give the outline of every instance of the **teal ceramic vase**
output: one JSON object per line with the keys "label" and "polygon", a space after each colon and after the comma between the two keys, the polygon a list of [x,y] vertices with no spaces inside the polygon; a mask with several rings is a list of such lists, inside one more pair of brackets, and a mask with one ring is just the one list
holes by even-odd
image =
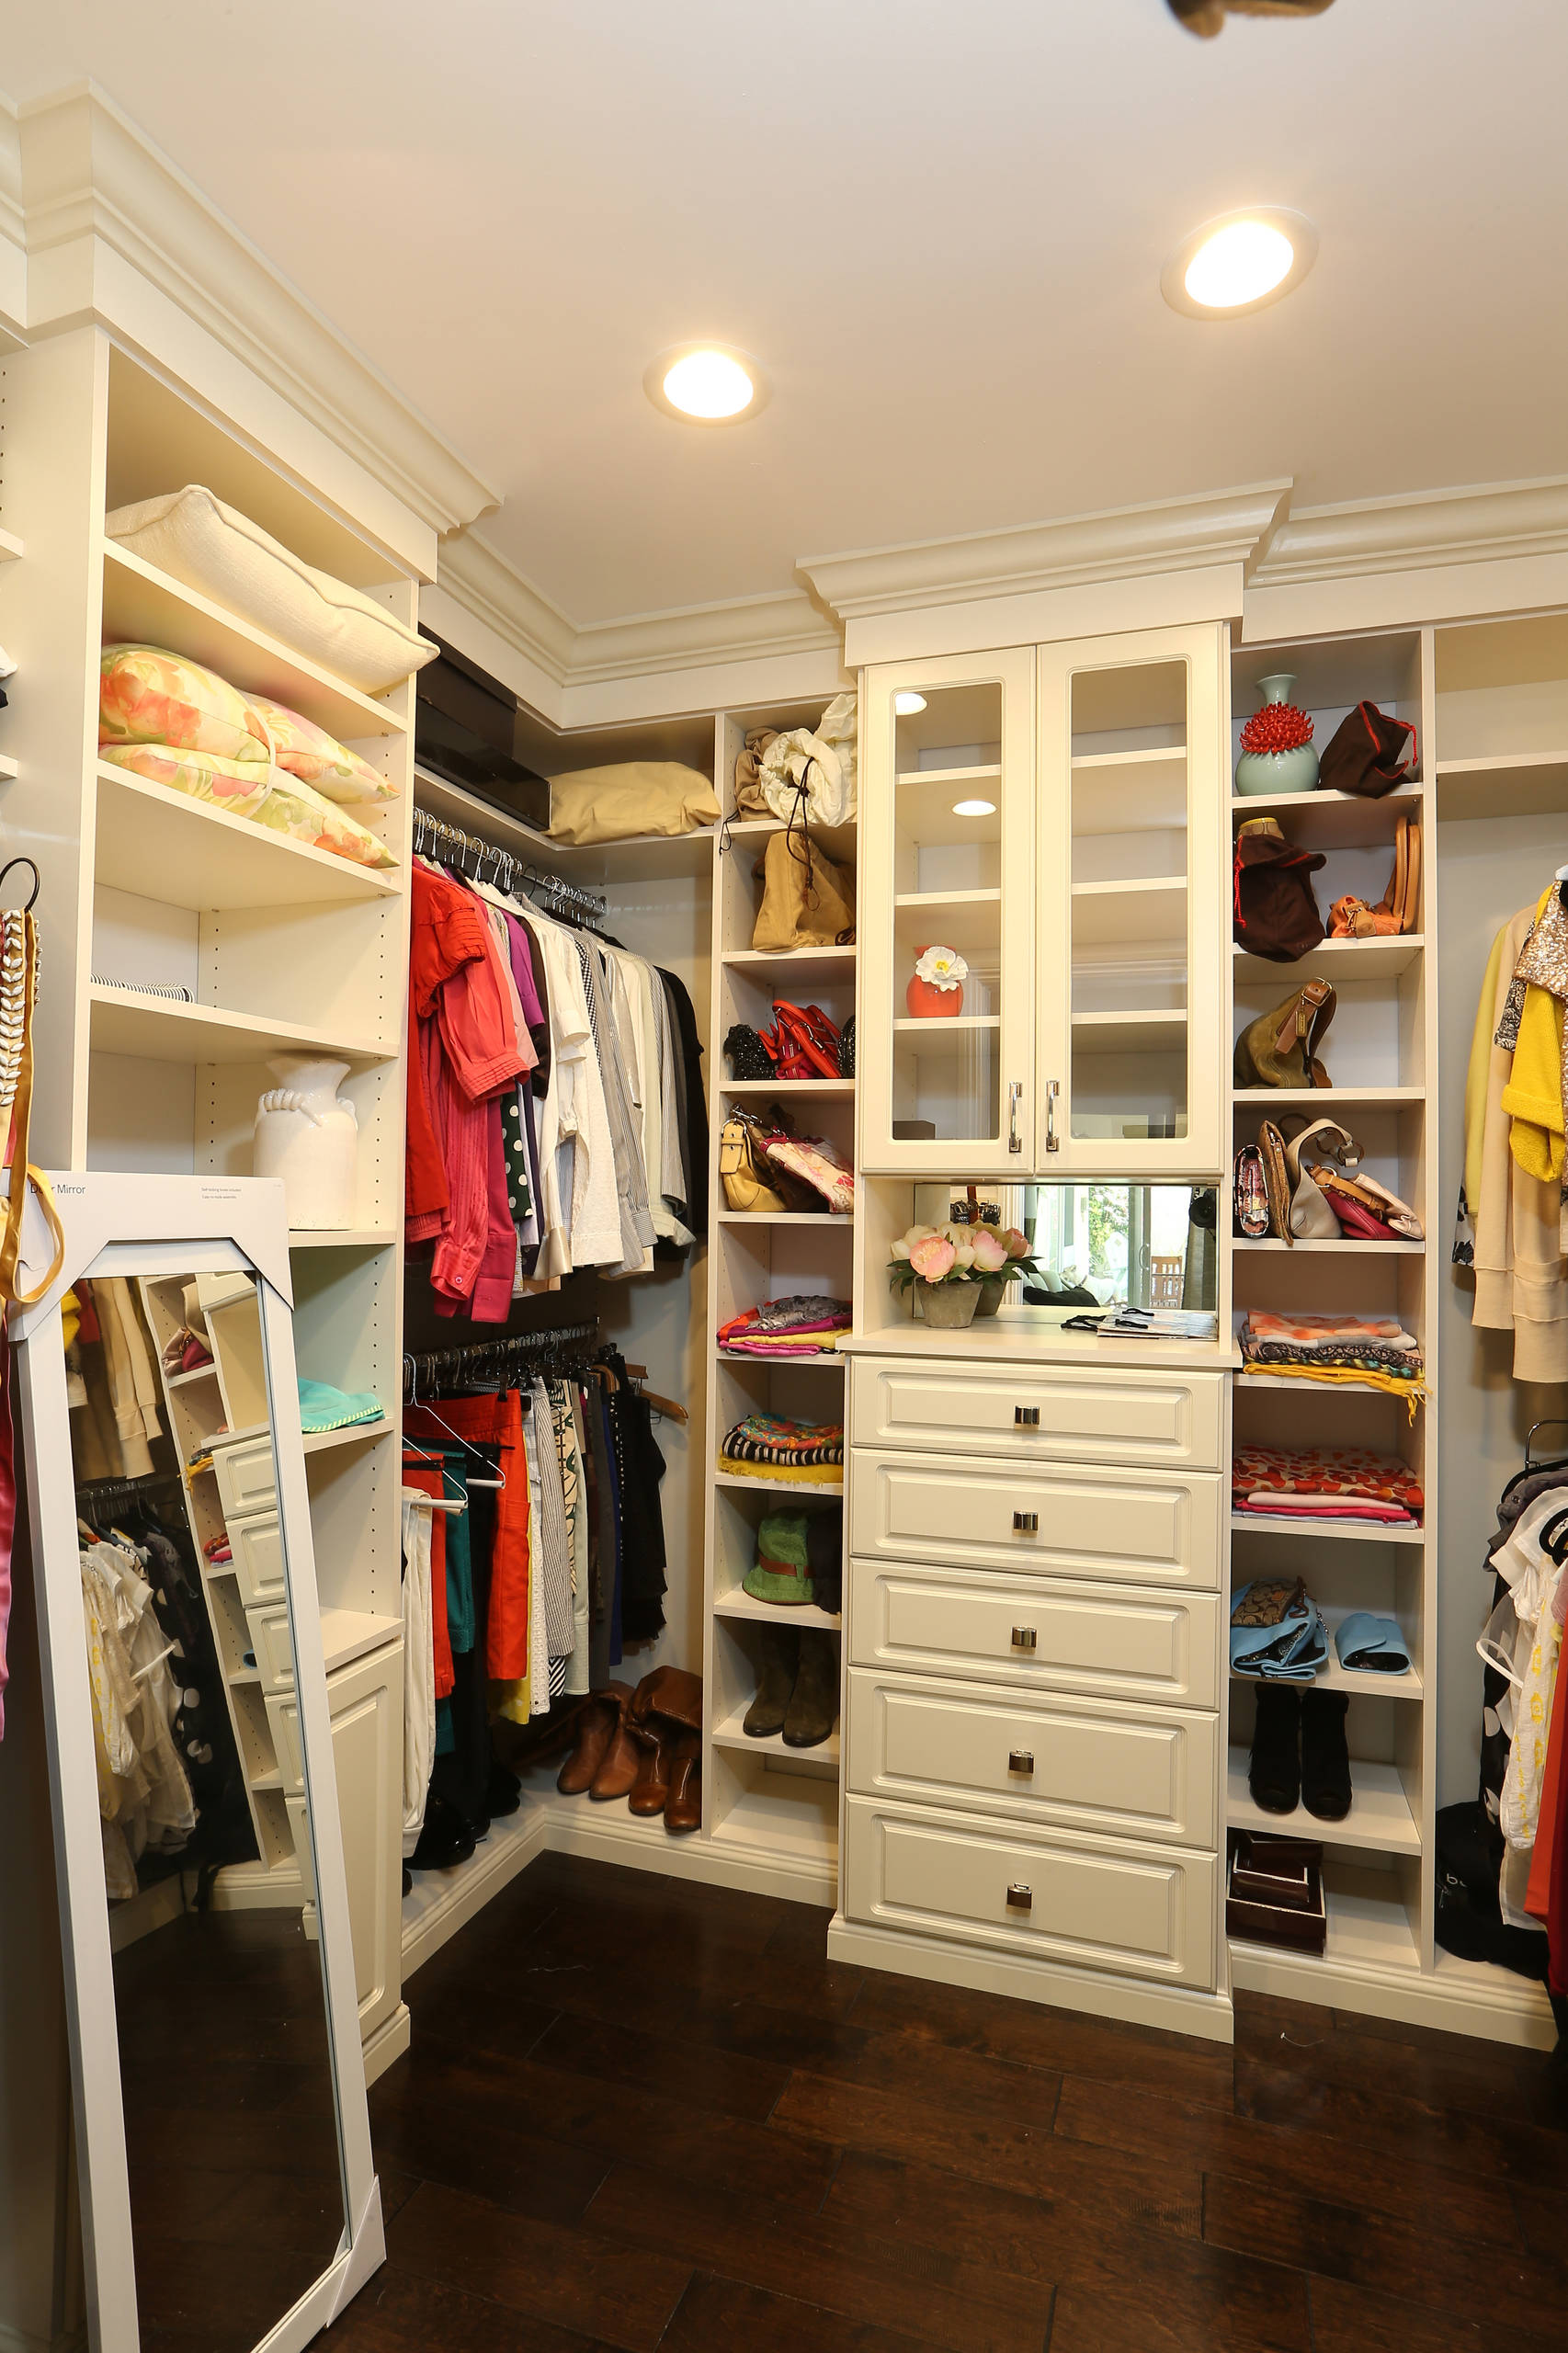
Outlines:
{"label": "teal ceramic vase", "polygon": [[1292,737],[1305,730],[1305,740],[1287,743],[1285,748],[1252,750],[1244,748],[1238,759],[1235,773],[1235,792],[1245,797],[1281,795],[1310,791],[1318,785],[1319,756],[1311,739],[1312,722],[1289,702],[1294,675],[1278,673],[1258,681],[1264,699],[1263,710],[1244,731],[1244,746],[1248,734]]}

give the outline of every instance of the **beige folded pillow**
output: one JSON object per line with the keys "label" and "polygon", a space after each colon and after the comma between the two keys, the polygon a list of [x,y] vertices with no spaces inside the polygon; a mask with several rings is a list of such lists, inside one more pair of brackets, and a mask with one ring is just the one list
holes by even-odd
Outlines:
{"label": "beige folded pillow", "polygon": [[642,835],[678,835],[718,823],[722,812],[711,780],[699,770],[677,762],[644,760],[582,771],[551,779],[551,835],[572,846],[608,842]]}
{"label": "beige folded pillow", "polygon": [[242,513],[227,506],[202,485],[187,485],[180,491],[115,509],[106,517],[105,535],[166,574],[206,596],[365,693],[376,694],[391,688],[436,657],[439,649],[367,595],[304,563]]}

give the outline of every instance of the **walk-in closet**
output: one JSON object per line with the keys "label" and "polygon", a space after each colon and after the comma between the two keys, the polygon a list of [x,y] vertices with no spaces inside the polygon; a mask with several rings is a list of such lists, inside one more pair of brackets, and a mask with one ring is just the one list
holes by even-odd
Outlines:
{"label": "walk-in closet", "polygon": [[309,9],[112,11],[89,1],[7,23],[0,117],[0,2353],[1541,2353],[1562,2338],[1568,2113],[1568,440],[1562,425],[1564,31],[1523,0],[1107,0],[1091,11],[745,13]]}

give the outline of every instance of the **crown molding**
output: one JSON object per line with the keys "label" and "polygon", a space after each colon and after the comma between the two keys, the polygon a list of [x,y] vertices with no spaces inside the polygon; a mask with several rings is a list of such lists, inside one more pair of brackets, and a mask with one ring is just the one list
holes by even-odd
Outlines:
{"label": "crown molding", "polygon": [[1336,579],[1429,569],[1438,566],[1568,554],[1568,475],[1525,482],[1479,485],[1301,509],[1284,520],[1249,577],[1249,585],[1261,591]]}
{"label": "crown molding", "polygon": [[1249,562],[1274,531],[1291,488],[1286,480],[965,536],[801,560],[798,569],[823,605],[845,621],[1078,587]]}
{"label": "crown molding", "polygon": [[[577,625],[480,533],[471,529],[444,541],[438,552],[437,594],[423,608],[438,633],[452,633],[442,608],[455,607],[479,624],[491,642],[489,654],[478,640],[463,648],[491,667],[553,723],[582,725],[618,719],[640,699],[608,690],[647,678],[664,682],[645,699],[650,710],[721,705],[731,693],[747,702],[770,689],[745,673],[750,665],[765,665],[781,692],[812,692],[821,677],[827,697],[836,690],[842,651],[840,633],[800,588]],[[517,660],[495,663],[497,645]]]}
{"label": "crown molding", "polygon": [[[106,252],[132,268],[437,534],[460,528],[499,503],[497,494],[443,438],[100,89],[88,82],[17,108],[17,189],[28,263],[28,328],[45,332],[93,315],[112,327],[99,258]],[[0,233],[6,226],[6,134],[0,123]]]}
{"label": "crown molding", "polygon": [[24,215],[22,210],[20,153],[17,111],[11,101],[0,93],[0,352],[14,347],[24,337],[27,309],[27,283]]}

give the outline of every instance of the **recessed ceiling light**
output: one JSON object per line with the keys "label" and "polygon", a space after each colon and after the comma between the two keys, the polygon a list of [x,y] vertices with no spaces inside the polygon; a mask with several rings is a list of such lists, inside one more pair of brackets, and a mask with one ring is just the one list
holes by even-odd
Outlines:
{"label": "recessed ceiling light", "polygon": [[926,699],[913,689],[894,694],[893,710],[896,716],[903,717],[915,715],[926,709]]}
{"label": "recessed ceiling light", "polygon": [[952,813],[961,817],[984,817],[995,813],[996,805],[994,801],[981,798],[963,800],[952,805]]}
{"label": "recessed ceiling light", "polygon": [[1184,241],[1162,271],[1162,291],[1171,306],[1189,315],[1206,318],[1232,317],[1267,306],[1291,291],[1311,269],[1317,254],[1317,231],[1303,215],[1285,209],[1264,207],[1233,213],[1207,222]]}
{"label": "recessed ceiling light", "polygon": [[769,388],[758,362],[744,352],[716,343],[680,345],[657,356],[644,373],[644,387],[655,405],[687,420],[713,424],[739,422],[756,415],[767,402]]}

